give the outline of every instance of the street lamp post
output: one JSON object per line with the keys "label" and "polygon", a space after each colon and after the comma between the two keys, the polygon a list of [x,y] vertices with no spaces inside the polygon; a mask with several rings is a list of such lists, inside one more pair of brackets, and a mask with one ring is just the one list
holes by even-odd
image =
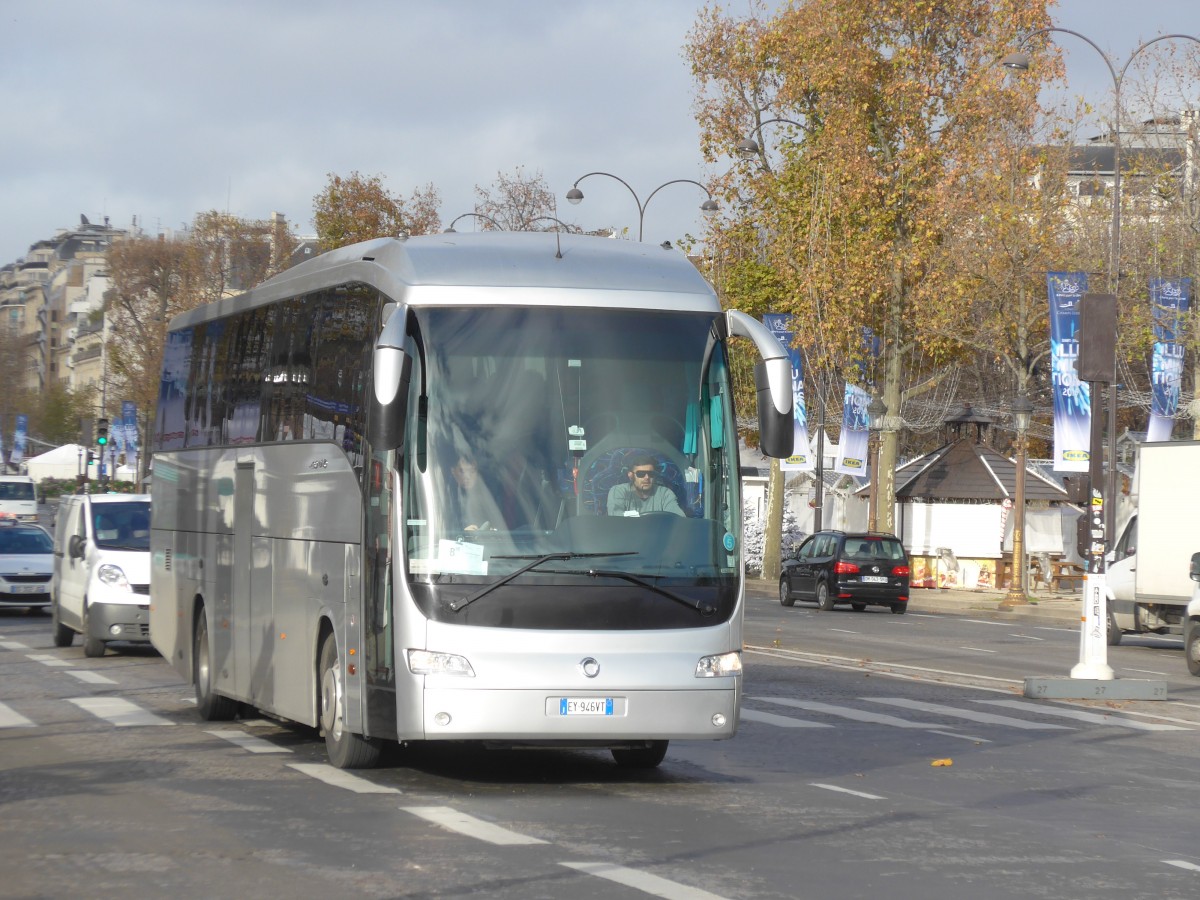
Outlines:
{"label": "street lamp post", "polygon": [[1013,532],[1012,571],[1009,588],[1000,605],[1004,609],[1027,604],[1025,553],[1024,549],[1027,434],[1032,418],[1033,406],[1022,391],[1013,400],[1012,411],[1017,433],[1015,483],[1013,517]]}
{"label": "street lamp post", "polygon": [[[1094,41],[1077,31],[1059,27],[1048,27],[1033,31],[1020,42],[1020,47],[1039,35],[1054,33],[1068,34],[1083,40],[1097,52],[1105,64],[1112,79],[1114,91],[1113,156],[1113,196],[1108,267],[1108,281],[1109,293],[1118,296],[1121,211],[1121,90],[1124,77],[1131,63],[1142,51],[1156,43],[1170,39],[1184,39],[1200,44],[1200,38],[1192,35],[1175,33],[1159,36],[1136,46],[1118,72],[1110,58]],[[1105,531],[1108,541],[1113,538],[1115,530],[1117,479],[1115,446],[1117,422],[1118,388],[1115,381],[1109,385],[1108,419],[1109,463],[1104,493],[1106,502]],[[1020,49],[1001,59],[1001,66],[1019,71],[1028,71],[1031,63],[1029,55]],[[1100,447],[1092,447],[1092,453],[1100,453]]]}
{"label": "street lamp post", "polygon": [[498,230],[503,230],[498,222],[493,218],[485,214],[472,212],[461,214],[452,220],[443,233],[456,233],[453,225],[462,219],[471,217],[484,220],[489,223]]}
{"label": "street lamp post", "polygon": [[877,529],[879,497],[878,482],[878,465],[880,433],[883,429],[888,411],[887,405],[879,396],[874,396],[867,408],[870,451],[870,471],[869,512],[868,531],[873,532]]}
{"label": "street lamp post", "polygon": [[566,198],[572,205],[578,205],[584,198],[584,194],[579,188],[580,183],[591,176],[600,175],[614,179],[624,185],[632,195],[638,208],[639,220],[638,242],[643,241],[644,221],[645,210],[652,198],[662,189],[672,184],[685,183],[696,185],[706,192],[707,198],[705,202],[701,204],[700,209],[706,216],[711,215],[720,208],[708,188],[699,182],[691,179],[674,179],[656,187],[642,203],[637,194],[625,180],[611,173],[598,171],[586,174],[575,180],[573,187],[566,193]]}

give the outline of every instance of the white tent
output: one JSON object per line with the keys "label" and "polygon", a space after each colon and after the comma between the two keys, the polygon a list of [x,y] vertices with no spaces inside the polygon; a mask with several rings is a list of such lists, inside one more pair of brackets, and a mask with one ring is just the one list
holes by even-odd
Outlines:
{"label": "white tent", "polygon": [[[76,444],[67,444],[25,461],[26,472],[37,482],[44,478],[73,479],[81,473],[82,457],[86,448]],[[133,470],[126,466],[121,466],[115,474],[115,480],[134,481],[135,477]],[[89,478],[94,481],[99,477],[99,465],[93,462],[88,471]]]}

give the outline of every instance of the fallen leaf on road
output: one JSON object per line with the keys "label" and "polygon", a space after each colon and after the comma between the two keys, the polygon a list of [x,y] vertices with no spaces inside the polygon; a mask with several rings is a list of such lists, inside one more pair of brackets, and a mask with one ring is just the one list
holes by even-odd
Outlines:
{"label": "fallen leaf on road", "polygon": [[945,758],[943,759],[938,759],[931,761],[931,766],[938,767],[948,767],[953,765],[953,760],[949,758]]}

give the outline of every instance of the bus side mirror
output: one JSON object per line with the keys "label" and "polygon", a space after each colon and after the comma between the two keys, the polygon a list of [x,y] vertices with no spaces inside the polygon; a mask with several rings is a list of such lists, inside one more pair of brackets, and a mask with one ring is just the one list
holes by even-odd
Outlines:
{"label": "bus side mirror", "polygon": [[746,313],[732,309],[726,311],[726,326],[730,334],[751,338],[762,360],[755,367],[755,376],[761,451],[769,457],[786,458],[793,454],[794,420],[791,361],[786,351],[768,328],[759,321]]}
{"label": "bus side mirror", "polygon": [[404,442],[406,406],[412,363],[411,358],[398,347],[385,345],[382,341],[373,352],[373,382],[370,394],[368,425],[368,440],[374,450],[386,451],[398,448]]}

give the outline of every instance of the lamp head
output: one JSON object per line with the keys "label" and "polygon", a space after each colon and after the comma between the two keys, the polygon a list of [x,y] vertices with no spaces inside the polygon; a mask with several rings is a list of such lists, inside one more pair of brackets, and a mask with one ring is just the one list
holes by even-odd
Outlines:
{"label": "lamp head", "polygon": [[574,187],[568,191],[566,195],[568,202],[574,205],[578,205],[584,198],[583,192],[576,187]]}
{"label": "lamp head", "polygon": [[701,205],[700,209],[705,215],[710,216],[714,214],[719,208],[719,206],[716,201],[710,198]]}
{"label": "lamp head", "polygon": [[754,158],[760,151],[760,145],[752,139],[748,138],[741,141],[737,144],[736,150],[739,156],[746,159]]}
{"label": "lamp head", "polygon": [[1005,56],[1001,61],[1001,65],[1005,68],[1024,72],[1030,68],[1031,62],[1029,55],[1022,51],[1016,51]]}
{"label": "lamp head", "polygon": [[887,404],[879,397],[875,396],[867,407],[868,423],[869,430],[878,431],[882,430],[885,418],[888,412]]}
{"label": "lamp head", "polygon": [[1034,408],[1024,393],[1019,393],[1014,399],[1012,405],[1012,412],[1018,433],[1023,433],[1027,431],[1032,421],[1032,417]]}

